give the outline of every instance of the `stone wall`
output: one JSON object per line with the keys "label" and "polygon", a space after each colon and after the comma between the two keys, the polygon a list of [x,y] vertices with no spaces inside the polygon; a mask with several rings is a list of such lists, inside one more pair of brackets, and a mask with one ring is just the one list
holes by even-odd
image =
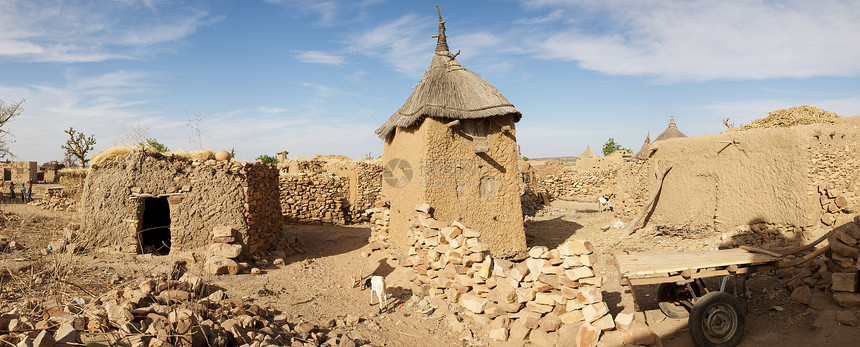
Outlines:
{"label": "stone wall", "polygon": [[553,199],[564,198],[591,198],[595,199],[607,192],[614,186],[617,172],[621,164],[616,164],[612,167],[606,169],[586,170],[575,168],[566,168],[558,174],[545,176],[539,180],[541,186],[546,189]]}
{"label": "stone wall", "polygon": [[291,223],[316,222],[340,224],[367,222],[371,219],[367,210],[373,208],[381,198],[382,167],[375,163],[355,161],[337,163],[332,166],[321,160],[296,160],[289,163],[290,169],[281,170],[279,179],[280,199],[284,219]]}
{"label": "stone wall", "polygon": [[38,167],[36,161],[14,161],[12,162],[0,162],[0,169],[2,169],[3,177],[4,180],[13,182],[19,185],[30,181],[35,182],[37,178]]}
{"label": "stone wall", "polygon": [[292,223],[303,222],[319,222],[343,225],[346,221],[345,214],[345,197],[348,193],[348,180],[330,173],[320,172],[322,173],[304,173],[288,176],[280,176],[280,201],[282,213],[285,221]]}
{"label": "stone wall", "polygon": [[92,168],[84,183],[80,209],[87,243],[92,246],[120,246],[123,251],[134,253],[141,252],[141,241],[144,237],[142,226],[148,199],[166,199],[169,206],[170,253],[209,247],[214,240],[211,230],[218,225],[237,230],[235,243],[242,247],[241,254],[247,256],[277,248],[283,244],[281,234],[281,219],[276,217],[280,210],[276,197],[266,193],[274,190],[275,167],[267,164],[190,160],[178,157],[147,154],[134,150]]}
{"label": "stone wall", "polygon": [[[529,342],[535,345],[549,346],[559,342],[580,346],[595,346],[603,331],[615,330],[616,324],[601,296],[602,277],[596,275],[591,267],[598,261],[590,241],[569,241],[552,250],[543,246],[531,247],[526,260],[515,262],[494,258],[489,254],[487,245],[480,241],[481,231],[473,230],[458,222],[449,223],[434,219],[430,214],[431,206],[424,204],[417,207],[407,235],[412,245],[399,264],[412,268],[410,287],[413,294],[426,297],[430,303],[449,316],[449,326],[458,332],[486,336],[495,341]],[[627,320],[621,324],[625,326],[631,322]]]}

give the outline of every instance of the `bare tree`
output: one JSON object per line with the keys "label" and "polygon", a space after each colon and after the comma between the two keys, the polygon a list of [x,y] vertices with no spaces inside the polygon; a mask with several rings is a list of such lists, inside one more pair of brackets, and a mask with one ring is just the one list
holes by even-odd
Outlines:
{"label": "bare tree", "polygon": [[70,139],[66,141],[66,144],[61,146],[61,148],[66,150],[67,155],[74,156],[78,161],[82,167],[86,167],[86,164],[90,161],[86,157],[87,153],[93,149],[96,142],[94,135],[86,136],[83,132],[78,132],[71,127],[67,130],[63,132],[67,133],[70,137]]}
{"label": "bare tree", "polygon": [[186,124],[190,131],[189,136],[189,142],[193,148],[198,149],[202,149],[202,136],[201,132],[200,125],[202,118],[202,114],[198,111],[188,118]]}
{"label": "bare tree", "polygon": [[122,134],[120,138],[116,140],[115,145],[124,146],[128,146],[139,147],[147,143],[147,139],[150,138],[150,132],[148,126],[144,125],[140,125],[138,126],[122,127]]}
{"label": "bare tree", "polygon": [[3,100],[0,100],[0,158],[5,158],[14,156],[9,150],[9,146],[14,140],[10,139],[11,135],[7,130],[3,129],[4,125],[20,115],[23,110],[21,106],[27,99],[21,99],[20,101],[14,102],[14,101],[7,105]]}

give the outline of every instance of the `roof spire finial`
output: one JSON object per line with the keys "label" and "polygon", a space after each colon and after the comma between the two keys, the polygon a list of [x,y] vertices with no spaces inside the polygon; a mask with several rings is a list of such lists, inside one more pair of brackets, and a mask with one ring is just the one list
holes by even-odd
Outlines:
{"label": "roof spire finial", "polygon": [[674,117],[670,115],[670,122],[669,127],[676,127],[676,124],[674,120]]}
{"label": "roof spire finial", "polygon": [[646,136],[645,143],[649,143],[649,144],[651,143],[650,136],[650,131],[648,131]]}
{"label": "roof spire finial", "polygon": [[438,35],[431,36],[434,38],[437,38],[437,44],[436,51],[449,51],[446,39],[444,21],[441,16],[441,12],[438,5],[436,5],[437,9],[437,12],[439,16],[439,22]]}

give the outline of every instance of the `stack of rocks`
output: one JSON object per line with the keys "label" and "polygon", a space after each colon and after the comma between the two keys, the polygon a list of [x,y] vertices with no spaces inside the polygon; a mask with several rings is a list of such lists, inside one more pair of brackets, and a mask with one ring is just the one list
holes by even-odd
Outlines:
{"label": "stack of rocks", "polygon": [[376,241],[383,241],[388,240],[390,227],[390,208],[387,202],[377,202],[376,207],[375,207],[366,211],[370,214],[371,232],[368,242],[372,243]]}
{"label": "stack of rocks", "polygon": [[430,206],[425,204],[417,206],[417,216],[411,221],[409,238],[415,242],[400,265],[412,267],[411,287],[413,294],[443,300],[455,308],[454,312],[462,312],[474,322],[475,330],[496,341],[528,341],[537,345],[552,345],[559,342],[577,340],[578,346],[595,346],[602,332],[615,329],[615,323],[603,298],[601,290],[602,278],[595,275],[592,267],[598,260],[590,242],[579,240],[569,241],[553,249],[542,246],[530,248],[528,260],[517,262],[494,258],[489,254],[487,245],[480,241],[480,232],[469,228],[456,221],[449,224],[435,219],[429,214]]}
{"label": "stack of rocks", "polygon": [[280,176],[280,201],[282,214],[287,222],[315,222],[332,223],[340,225],[345,224],[344,199],[348,191],[348,180],[329,173],[302,173],[296,175]]}
{"label": "stack of rocks", "polygon": [[832,281],[833,299],[840,305],[844,307],[851,307],[860,306],[860,291],[858,291],[858,277],[860,277],[860,247],[860,217],[855,217],[854,221],[842,225],[833,230],[828,239],[832,252]]}
{"label": "stack of rocks", "polygon": [[213,241],[208,250],[208,258],[205,264],[206,271],[211,274],[216,275],[227,273],[236,274],[248,267],[239,265],[236,261],[242,253],[242,244],[235,244],[236,238],[236,229],[226,226],[217,226],[212,229],[211,235]]}
{"label": "stack of rocks", "polygon": [[[14,309],[0,315],[0,339],[9,345],[28,346],[114,345],[157,346],[300,345],[307,343],[318,345],[328,341],[338,342],[336,337],[328,337],[314,325],[306,322],[288,322],[289,317],[279,310],[230,298],[221,290],[214,291],[204,285],[200,277],[186,273],[178,280],[170,280],[163,277],[143,280],[139,284],[112,291],[90,302],[84,298],[76,298],[64,305],[57,305],[54,300],[28,302],[25,309]],[[356,341],[341,341],[355,346]]]}
{"label": "stack of rocks", "polygon": [[827,226],[837,226],[851,214],[855,212],[853,206],[848,198],[844,194],[843,188],[839,188],[833,183],[825,184],[818,186],[819,200],[821,208],[821,222]]}
{"label": "stack of rocks", "polygon": [[29,202],[28,204],[41,207],[46,210],[77,212],[77,203],[75,199],[69,196],[61,189],[47,189],[42,199]]}

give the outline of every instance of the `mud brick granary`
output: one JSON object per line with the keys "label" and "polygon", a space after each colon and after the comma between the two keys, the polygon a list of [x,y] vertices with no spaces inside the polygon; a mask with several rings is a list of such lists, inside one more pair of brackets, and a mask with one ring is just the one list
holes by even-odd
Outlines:
{"label": "mud brick granary", "polygon": [[481,240],[488,244],[492,254],[497,257],[512,257],[526,249],[519,190],[518,155],[515,125],[522,115],[496,88],[476,74],[463,67],[449,50],[446,40],[444,23],[440,14],[436,49],[430,66],[406,102],[376,132],[384,141],[383,195],[391,202],[391,239],[398,247],[407,247],[408,220],[414,215],[416,204],[428,203],[435,208],[434,217],[443,221],[457,220],[481,232]]}
{"label": "mud brick granary", "polygon": [[83,228],[88,234],[86,243],[93,246],[119,246],[124,252],[165,254],[208,247],[214,241],[213,228],[225,228],[235,230],[235,243],[241,246],[241,254],[248,256],[279,247],[283,240],[280,233],[282,220],[278,196],[277,169],[271,165],[259,163],[243,163],[213,160],[212,156],[198,159],[134,150],[111,149],[105,152],[115,152],[110,159],[98,160],[94,156],[92,169],[83,186],[81,211]]}

